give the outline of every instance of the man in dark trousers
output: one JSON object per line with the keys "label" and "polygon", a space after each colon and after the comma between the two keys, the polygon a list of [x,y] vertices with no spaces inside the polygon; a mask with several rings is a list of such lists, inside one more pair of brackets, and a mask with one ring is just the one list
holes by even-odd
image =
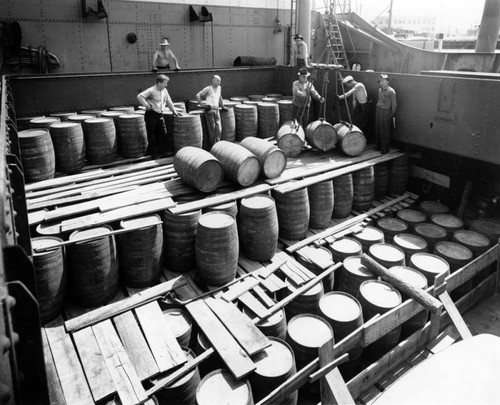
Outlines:
{"label": "man in dark trousers", "polygon": [[140,93],[137,98],[141,105],[146,108],[145,116],[145,120],[148,139],[148,145],[146,153],[155,158],[159,157],[159,143],[162,138],[167,140],[167,146],[169,152],[173,152],[173,147],[172,134],[167,134],[166,126],[163,114],[166,112],[167,106],[175,116],[181,115],[176,111],[169,94],[166,88],[168,84],[169,78],[165,75],[161,74],[156,77],[156,84]]}
{"label": "man in dark trousers", "polygon": [[293,82],[292,89],[293,98],[292,101],[292,111],[293,117],[299,121],[303,128],[305,130],[309,120],[309,111],[311,99],[312,97],[322,103],[324,102],[324,98],[317,92],[312,83],[307,78],[311,75],[306,68],[301,68],[298,73],[299,79]]}
{"label": "man in dark trousers", "polygon": [[356,82],[352,76],[346,76],[342,81],[345,89],[347,90],[345,94],[338,96],[339,100],[342,100],[352,95],[352,103],[353,107],[352,112],[352,123],[355,125],[366,135],[367,124],[369,116],[369,112],[366,87],[362,83]]}
{"label": "man in dark trousers", "polygon": [[389,86],[390,78],[387,74],[381,74],[378,82],[380,87],[378,91],[378,99],[376,107],[376,116],[375,139],[376,145],[384,155],[389,151],[392,131],[397,107],[396,93],[394,89]]}

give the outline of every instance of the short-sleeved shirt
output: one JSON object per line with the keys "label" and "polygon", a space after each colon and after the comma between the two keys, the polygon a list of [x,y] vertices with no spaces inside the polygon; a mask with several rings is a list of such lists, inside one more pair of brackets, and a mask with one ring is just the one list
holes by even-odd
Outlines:
{"label": "short-sleeved shirt", "polygon": [[216,90],[211,85],[206,87],[197,94],[202,98],[205,97],[205,103],[210,106],[214,108],[218,108],[221,95],[221,86],[217,86]]}
{"label": "short-sleeved shirt", "polygon": [[[293,96],[292,103],[298,107],[302,108],[306,106],[307,93],[309,89],[312,97],[320,101],[321,97],[315,89],[312,83],[308,81],[304,83],[302,83],[298,80],[294,82],[292,88],[293,92]],[[310,102],[310,97],[309,100]]]}
{"label": "short-sleeved shirt", "polygon": [[379,87],[378,95],[377,108],[391,110],[391,114],[395,114],[397,105],[396,96],[396,92],[392,87],[388,87],[386,91]]}
{"label": "short-sleeved shirt", "polygon": [[156,85],[151,87],[140,93],[140,96],[144,97],[151,105],[153,110],[158,113],[162,113],[166,112],[167,108],[167,103],[169,99],[171,103],[170,95],[166,89],[158,90]]}

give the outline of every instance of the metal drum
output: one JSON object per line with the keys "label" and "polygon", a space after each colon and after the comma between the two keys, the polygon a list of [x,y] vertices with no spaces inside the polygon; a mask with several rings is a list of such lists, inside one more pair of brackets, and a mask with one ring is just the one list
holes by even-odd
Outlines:
{"label": "metal drum", "polygon": [[309,227],[316,229],[323,229],[329,226],[334,207],[334,192],[332,179],[308,186],[308,194],[310,210],[310,216]]}
{"label": "metal drum", "polygon": [[260,163],[257,157],[247,149],[240,145],[225,141],[220,141],[213,145],[210,153],[218,159],[223,167],[225,176],[242,186],[246,187],[254,183],[260,175]]}
{"label": "metal drum", "polygon": [[366,137],[360,129],[354,125],[351,127],[343,123],[336,123],[334,127],[338,135],[337,148],[345,154],[349,156],[358,156],[365,150],[367,142]]}
{"label": "metal drum", "polygon": [[332,125],[323,119],[319,119],[321,120],[314,121],[308,124],[305,130],[305,134],[307,142],[314,148],[323,151],[327,151],[332,150],[335,146],[337,142],[338,138],[337,133],[333,125]]}
{"label": "metal drum", "polygon": [[295,157],[299,156],[301,152],[305,142],[305,134],[303,128],[295,121],[285,121],[279,129],[276,135],[277,144],[280,149],[284,152],[286,157]]}

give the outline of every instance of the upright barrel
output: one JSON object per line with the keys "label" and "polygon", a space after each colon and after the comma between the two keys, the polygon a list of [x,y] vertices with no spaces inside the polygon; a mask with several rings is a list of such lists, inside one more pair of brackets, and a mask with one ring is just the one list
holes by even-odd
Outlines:
{"label": "upright barrel", "polygon": [[222,181],[224,174],[223,168],[220,162],[210,153],[200,148],[189,146],[185,146],[176,153],[174,160],[174,169],[184,183],[190,185],[203,192],[210,192],[216,189]]}
{"label": "upright barrel", "polygon": [[121,147],[120,143],[121,135],[119,120],[120,115],[121,116],[125,114],[121,111],[105,111],[101,113],[101,118],[105,118],[112,119],[114,123],[115,127],[117,143],[117,151],[121,153]]}
{"label": "upright barrel", "polygon": [[283,151],[271,143],[266,140],[254,137],[247,137],[241,141],[241,145],[250,151],[258,158],[263,175],[267,178],[274,178],[279,177],[286,168],[287,160]]}
{"label": "upright barrel", "polygon": [[437,242],[447,240],[448,236],[446,230],[441,227],[437,225],[426,223],[420,223],[422,224],[417,224],[414,228],[415,235],[419,236],[427,241],[430,250],[432,250]]}
{"label": "upright barrel", "polygon": [[449,239],[451,239],[453,233],[464,228],[464,224],[463,220],[455,216],[447,214],[436,214],[430,217],[430,222],[443,228],[447,233]]}
{"label": "upright barrel", "polygon": [[289,121],[293,121],[294,117],[293,116],[293,107],[292,100],[280,100],[276,103],[278,104],[279,112],[279,118],[280,118],[279,122],[280,128],[285,122]]}
{"label": "upright barrel", "polygon": [[106,110],[102,109],[91,109],[87,110],[83,110],[82,109],[81,114],[87,114],[92,115],[98,118],[101,117],[104,112],[106,112]]}
{"label": "upright barrel", "polygon": [[261,102],[257,104],[258,120],[258,138],[265,138],[274,137],[278,131],[279,125],[279,109],[276,103],[265,102]]}
{"label": "upright barrel", "polygon": [[416,253],[411,256],[409,266],[414,268],[423,274],[427,278],[429,286],[434,285],[435,281],[435,277],[443,273],[449,276],[450,272],[450,266],[447,261],[440,257],[434,254],[428,253]]}
{"label": "upright barrel", "polygon": [[[259,330],[266,336],[271,337],[276,337],[282,339],[286,339],[287,331],[287,320],[284,308],[283,308],[262,322],[260,320],[256,325]],[[253,319],[257,316],[249,309],[243,308],[243,312]]]}
{"label": "upright barrel", "polygon": [[305,130],[305,134],[307,142],[314,148],[323,151],[327,151],[332,150],[335,146],[337,142],[338,138],[337,133],[333,125],[332,125],[325,120],[321,119],[312,122],[308,124]]}
{"label": "upright barrel", "polygon": [[[55,237],[36,237],[31,240],[33,251],[33,263],[35,270],[35,276],[38,302],[40,307],[40,315],[42,324],[49,322],[57,317],[61,314],[65,301],[67,290],[67,275],[62,247],[57,245],[63,242],[62,239]],[[36,249],[43,249],[47,249],[36,253]]]}
{"label": "upright barrel", "polygon": [[473,253],[466,247],[460,244],[454,242],[448,241],[437,242],[434,248],[433,253],[441,257],[447,261],[450,266],[450,270],[452,273],[464,266],[473,259]]}
{"label": "upright barrel", "polygon": [[86,153],[83,130],[80,124],[72,122],[62,122],[53,124],[50,128],[50,134],[53,144],[55,156],[55,161],[57,170],[67,174],[78,172],[85,166],[85,157]]}
{"label": "upright barrel", "polygon": [[236,140],[240,141],[248,137],[256,137],[258,133],[258,114],[256,105],[244,104],[238,104],[234,106],[234,110],[236,127]]}
{"label": "upright barrel", "polygon": [[356,256],[361,255],[362,251],[362,246],[360,242],[352,238],[348,237],[344,237],[333,242],[329,245],[329,249],[332,251],[333,257],[334,262],[343,262],[344,259],[350,256]]}
{"label": "upright barrel", "polygon": [[88,120],[89,119],[95,118],[95,116],[91,114],[74,114],[76,115],[69,116],[67,120],[66,121],[79,123],[83,125],[84,121]]}
{"label": "upright barrel", "polygon": [[375,187],[374,198],[377,200],[381,200],[387,195],[389,180],[389,162],[382,162],[374,165]]}
{"label": "upright barrel", "polygon": [[[296,259],[302,265],[315,274],[318,275],[323,271],[325,267],[316,263],[331,263],[333,256],[330,250],[325,247],[317,247],[309,246],[303,249],[307,249],[307,257],[302,254],[302,249],[297,252]],[[323,279],[323,287],[325,292],[333,291],[334,287],[334,274],[330,274],[330,276]]]}
{"label": "upright barrel", "polygon": [[156,284],[159,280],[162,269],[163,259],[163,235],[160,216],[156,215],[149,215],[120,221],[120,228],[124,230],[135,229],[128,232],[117,235],[117,243],[118,255],[120,266],[120,275],[121,281],[125,286],[135,288],[142,288],[149,287]]}
{"label": "upright barrel", "polygon": [[332,217],[337,218],[344,218],[348,217],[351,213],[353,205],[353,197],[354,191],[352,174],[346,174],[333,179],[334,193],[334,207]]}
{"label": "upright barrel", "polygon": [[[319,314],[319,300],[324,294],[323,283],[318,283],[311,287],[310,289],[299,295],[285,307],[287,319],[292,319],[294,316],[306,313],[309,314]],[[287,285],[283,292],[283,298],[294,293],[299,287],[294,285],[287,279]]]}
{"label": "upright barrel", "polygon": [[374,197],[375,191],[375,183],[374,170],[373,166],[369,166],[369,167],[362,169],[356,171],[352,173],[353,181],[353,209],[359,211],[365,211],[371,208]]}
{"label": "upright barrel", "polygon": [[426,216],[423,212],[412,209],[401,209],[396,212],[396,217],[401,220],[408,224],[409,230],[412,231],[416,225],[426,222]]}
{"label": "upright barrel", "polygon": [[230,101],[232,101],[240,104],[244,101],[250,100],[249,99],[249,98],[245,96],[232,96],[234,97],[230,97]]}
{"label": "upright barrel", "polygon": [[276,135],[277,144],[280,149],[284,152],[286,157],[295,157],[299,156],[301,152],[304,145],[305,139],[305,134],[303,128],[295,121],[285,121],[279,129]]}
{"label": "upright barrel", "polygon": [[272,191],[273,196],[275,200],[277,210],[279,226],[279,235],[285,239],[298,240],[304,238],[306,235],[309,227],[310,211],[307,188],[306,187],[284,194]]}
{"label": "upright barrel", "polygon": [[252,260],[259,261],[265,261],[270,260],[275,256],[278,239],[278,218],[275,203],[271,197],[264,195],[258,195],[242,199],[239,212],[238,225],[239,238],[242,250],[246,257]]}
{"label": "upright barrel", "polygon": [[399,248],[404,252],[405,256],[405,260],[407,264],[410,263],[410,259],[413,254],[417,253],[428,252],[428,244],[426,240],[416,235],[406,233],[402,233],[394,236],[393,240],[393,244]]}
{"label": "upright barrel", "polygon": [[236,221],[231,215],[215,211],[204,214],[199,218],[195,244],[195,248],[197,268],[197,278],[204,284],[210,286],[221,286],[233,280],[236,274],[239,252],[239,242]]}
{"label": "upright barrel", "polygon": [[75,112],[57,112],[55,113],[51,113],[50,116],[53,117],[59,118],[61,122],[63,122],[67,121],[70,116],[78,114]]}
{"label": "upright barrel", "polygon": [[[113,230],[110,226],[105,225],[100,227],[79,231],[75,231],[70,235],[69,240],[76,242],[67,247],[67,256],[71,296],[81,305],[85,307],[97,307],[105,304],[111,300],[115,295],[118,289],[119,273],[116,248],[114,236],[107,235]],[[90,237],[95,237],[95,239],[77,242]]]}
{"label": "upright barrel", "polygon": [[61,122],[60,118],[54,117],[43,117],[39,118],[35,118],[30,121],[30,128],[35,129],[49,129],[51,125]]}
{"label": "upright barrel", "polygon": [[477,219],[470,222],[469,229],[473,231],[477,232],[488,237],[492,244],[497,244],[500,236],[500,224],[493,219],[485,218],[483,219]]}
{"label": "upright barrel", "polygon": [[349,156],[358,156],[365,150],[367,142],[366,137],[360,129],[354,125],[350,126],[343,123],[336,123],[334,127],[338,135],[337,148],[345,154]]}
{"label": "upright barrel", "polygon": [[32,182],[50,179],[54,177],[55,171],[55,154],[52,141],[48,131],[44,129],[23,130],[18,133],[21,156],[21,161],[26,182]]}
{"label": "upright barrel", "polygon": [[266,96],[263,94],[251,94],[253,95],[249,95],[248,97],[250,101],[256,101],[260,102]]}
{"label": "upright barrel", "polygon": [[398,195],[402,194],[406,191],[409,178],[410,170],[410,163],[408,155],[404,155],[392,160],[389,165],[389,176],[388,193]]}
{"label": "upright barrel", "polygon": [[226,404],[237,405],[254,405],[250,383],[246,380],[236,380],[228,369],[218,369],[206,375],[201,381],[196,390],[196,405],[203,405]]}
{"label": "upright barrel", "polygon": [[169,308],[162,311],[167,323],[172,331],[177,341],[181,347],[189,347],[190,345],[191,337],[193,329],[193,320],[187,310],[180,308]]}
{"label": "upright barrel", "polygon": [[383,232],[379,229],[371,226],[366,226],[359,232],[353,234],[353,238],[360,242],[364,251],[367,252],[370,246],[376,243],[384,243],[385,241]]}
{"label": "upright barrel", "polygon": [[406,265],[404,252],[400,248],[390,244],[382,243],[371,245],[368,251],[368,254],[384,267],[389,268],[395,266],[402,266]]}
{"label": "upright barrel", "polygon": [[254,183],[257,179],[260,173],[260,163],[256,156],[243,146],[225,141],[220,141],[214,144],[210,152],[213,155],[219,160],[223,167],[225,176],[242,186],[246,187]]}
{"label": "upright barrel", "polygon": [[376,222],[376,226],[384,233],[385,241],[389,243],[393,241],[394,236],[400,233],[407,233],[409,229],[408,225],[403,221],[399,219],[395,218],[385,217],[381,217]]}
{"label": "upright barrel", "polygon": [[487,236],[481,234],[477,232],[469,230],[460,230],[453,233],[452,237],[452,241],[460,244],[470,249],[475,258],[487,251],[490,247],[491,243]]}
{"label": "upright barrel", "polygon": [[136,109],[132,106],[115,106],[108,109],[111,111],[117,111],[122,112],[126,114],[133,114],[135,110]]}
{"label": "upright barrel", "polygon": [[363,282],[370,280],[376,280],[378,276],[361,263],[361,256],[349,256],[343,260],[343,265],[340,269],[339,290],[347,293],[357,298],[359,288]]}
{"label": "upright barrel", "polygon": [[316,183],[308,186],[308,194],[310,210],[310,215],[309,228],[322,229],[329,227],[334,207],[334,197],[333,180],[327,180],[322,182]]}
{"label": "upright barrel", "polygon": [[201,214],[200,210],[181,214],[173,214],[167,210],[163,214],[164,256],[164,266],[168,269],[175,272],[187,272],[196,269],[195,250],[195,241],[198,223],[199,218]]}
{"label": "upright barrel", "polygon": [[445,205],[439,202],[435,201],[421,201],[418,206],[419,210],[425,214],[426,214],[429,219],[430,219],[432,215],[441,214],[448,214],[449,212],[449,208]]}
{"label": "upright barrel", "polygon": [[118,134],[121,153],[124,158],[136,158],[144,156],[148,145],[148,141],[144,117],[137,114],[124,114],[119,117],[119,126],[120,130]]}
{"label": "upright barrel", "polygon": [[174,151],[177,152],[185,146],[190,146],[200,148],[202,147],[203,136],[202,125],[200,115],[188,114],[182,114],[184,115],[174,116],[173,121],[173,139]]}
{"label": "upright barrel", "polygon": [[226,109],[220,111],[221,125],[222,130],[221,133],[221,140],[229,141],[230,142],[234,142],[236,138],[236,121],[235,116],[234,107],[237,103],[229,101],[225,101],[224,105]]}
{"label": "upright barrel", "polygon": [[113,162],[116,158],[117,147],[116,132],[113,119],[105,118],[92,118],[84,121],[82,125],[85,139],[87,161],[91,164],[105,164]]}
{"label": "upright barrel", "polygon": [[[215,205],[206,207],[203,209],[203,213],[214,211],[221,211],[229,214],[236,218],[237,218],[238,210],[238,205],[236,201],[237,200],[233,200],[228,202]],[[221,195],[223,194],[219,194],[215,193],[217,194],[210,195],[205,198],[209,198],[215,196]]]}

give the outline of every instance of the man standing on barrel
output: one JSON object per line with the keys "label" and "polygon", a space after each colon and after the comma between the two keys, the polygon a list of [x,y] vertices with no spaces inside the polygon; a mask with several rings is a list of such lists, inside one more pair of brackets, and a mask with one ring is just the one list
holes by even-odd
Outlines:
{"label": "man standing on barrel", "polygon": [[394,89],[389,86],[390,79],[388,75],[382,73],[378,81],[380,87],[378,91],[378,99],[376,109],[376,115],[375,138],[376,145],[384,155],[389,151],[392,131],[395,126],[395,115],[397,106],[396,93]]}
{"label": "man standing on barrel", "polygon": [[221,77],[215,74],[212,79],[212,84],[206,87],[196,94],[196,98],[201,107],[205,110],[204,115],[206,122],[210,143],[210,147],[221,140],[221,136],[222,130],[219,109],[225,109],[221,93]]}

